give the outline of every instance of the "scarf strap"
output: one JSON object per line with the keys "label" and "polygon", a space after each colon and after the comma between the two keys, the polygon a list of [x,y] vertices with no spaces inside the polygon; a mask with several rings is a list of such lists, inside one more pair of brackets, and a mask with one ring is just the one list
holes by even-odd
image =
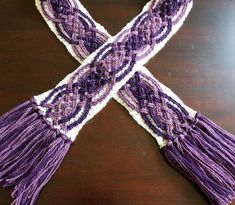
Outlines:
{"label": "scarf strap", "polygon": [[[166,0],[150,1],[145,7],[142,12],[117,35],[111,38],[101,25],[96,24],[78,1],[60,0],[43,0],[42,3],[45,7],[45,13],[52,14],[47,16],[49,24],[55,31],[61,41],[67,41],[68,48],[78,60],[82,60],[92,53],[75,72],[69,75],[53,89],[26,102],[14,108],[0,118],[0,181],[6,186],[14,186],[12,197],[15,205],[34,205],[41,190],[57,170],[82,126],[106,104],[110,98],[115,96],[117,91],[120,100],[136,118],[139,123],[143,123],[156,137],[162,150],[170,164],[199,186],[205,192],[212,204],[221,205],[228,205],[235,195],[235,137],[203,116],[184,105],[170,90],[156,80],[142,65],[160,50],[181,25],[192,5],[192,1],[176,0]],[[161,135],[162,141],[158,139]]]}
{"label": "scarf strap", "polygon": [[[119,91],[113,98],[124,106],[138,123],[151,133],[163,150],[169,162],[177,169],[187,177],[195,182],[203,189],[213,204],[215,203],[224,204],[230,203],[231,199],[231,189],[227,190],[222,188],[226,182],[224,181],[229,181],[230,186],[234,185],[234,167],[233,163],[235,159],[231,155],[234,149],[233,136],[220,128],[205,117],[186,106],[171,90],[162,84],[149,73],[147,69],[142,66],[134,75]],[[111,37],[105,29],[101,25],[94,21],[90,15],[80,3],[81,2],[72,1],[69,8],[70,14],[66,16],[66,9],[59,12],[63,13],[61,18],[57,10],[47,10],[51,2],[40,2],[37,0],[37,6],[40,12],[58,38],[63,42],[69,51],[79,62],[96,49],[97,45],[104,41],[104,37]],[[195,134],[197,138],[193,143],[197,140],[200,145],[212,137],[210,144],[204,144],[205,147],[195,147],[195,144],[186,143],[184,145],[192,148],[183,151],[183,140],[185,143],[185,137]],[[207,176],[213,172],[222,173],[223,183],[216,183]],[[218,166],[218,163],[225,165],[227,162],[227,168],[229,172],[220,167],[217,169],[211,168]],[[214,157],[217,154],[225,156],[230,150],[229,159]],[[74,7],[82,9],[83,14],[79,15]],[[214,187],[209,187],[205,184],[205,180],[212,183]],[[218,151],[221,142],[224,147],[224,151]],[[190,156],[193,152],[197,156],[185,157],[188,151]],[[199,136],[205,134],[206,139],[200,139]],[[204,160],[204,164],[198,164],[198,160]],[[59,5],[65,8],[65,1]],[[218,129],[222,138],[218,138]],[[209,148],[210,155],[208,158],[208,152],[205,154]],[[207,163],[212,165],[209,169]],[[86,24],[87,19],[91,23]],[[213,177],[219,177],[216,173]],[[194,163],[192,158],[197,159]],[[197,165],[200,171],[195,168]],[[51,19],[46,17],[51,15]],[[217,133],[213,133],[213,128]],[[202,165],[204,171],[202,175]],[[179,148],[174,150],[175,146]],[[216,144],[214,140],[218,140]]]}
{"label": "scarf strap", "polygon": [[[47,121],[51,122],[60,132],[64,134],[70,139],[74,141],[79,131],[87,121],[93,117],[97,113],[106,105],[110,98],[114,96],[127,81],[133,76],[135,72],[141,70],[143,65],[161,49],[175,32],[179,29],[190,10],[192,6],[192,1],[187,0],[173,1],[162,1],[152,0],[146,5],[141,13],[123,28],[121,32],[111,38],[87,58],[78,69],[68,76],[53,89],[41,95],[33,97],[37,104],[43,115],[46,116]],[[69,18],[73,18],[71,11],[76,11],[75,16],[80,14],[88,17],[84,9],[80,4],[75,6],[74,2],[63,1],[53,1],[45,8],[49,11],[53,9],[60,12],[55,15],[61,18],[67,18],[63,15],[67,14]],[[88,36],[81,48],[89,43]],[[89,16],[91,26],[96,26]],[[67,25],[52,25],[58,28]],[[88,31],[94,29],[87,26]],[[69,49],[74,46],[68,45]],[[76,35],[72,35],[74,40]],[[80,55],[85,56],[85,52]],[[99,33],[99,36],[105,36]],[[73,2],[74,7],[71,6]],[[77,29],[83,29],[78,27]]]}
{"label": "scarf strap", "polygon": [[[147,69],[140,65],[139,64],[139,69],[129,81],[115,94],[113,98],[127,109],[132,117],[154,137],[161,148],[165,146],[169,138],[173,139],[173,130],[176,123],[180,127],[185,128],[187,123],[188,123],[186,119],[191,119],[195,117],[196,112],[184,104],[169,88],[158,82],[158,80],[153,77]],[[80,2],[70,1],[44,1],[36,0],[36,5],[39,11],[51,29],[66,47],[73,57],[81,63],[86,58],[111,37],[107,31],[91,17],[87,10],[82,6]],[[182,9],[176,22],[180,21],[180,17],[184,15],[187,9],[186,3]],[[156,119],[157,113],[162,115],[160,119]],[[169,130],[162,127],[171,127]],[[184,118],[184,122],[178,120]],[[140,89],[142,89],[142,96],[140,93]],[[152,92],[148,94],[147,90]],[[180,132],[184,132],[183,128]]]}

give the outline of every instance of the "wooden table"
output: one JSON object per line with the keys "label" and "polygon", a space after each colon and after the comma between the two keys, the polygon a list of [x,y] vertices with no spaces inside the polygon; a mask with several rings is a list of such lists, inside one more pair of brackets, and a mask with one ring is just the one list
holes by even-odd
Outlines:
{"label": "wooden table", "polygon": [[[198,188],[169,166],[160,152],[154,139],[129,116],[125,109],[112,99],[107,107],[85,126],[62,165],[50,182],[43,190],[38,201],[37,205],[204,205],[209,204],[205,196]],[[169,87],[182,98],[185,103],[193,108],[202,112],[217,123],[231,132],[235,134],[235,54],[235,1],[229,0],[195,0],[195,6],[184,26],[159,54],[146,65],[158,79]],[[2,114],[14,106],[34,95],[39,94],[53,87],[67,74],[73,71],[78,65],[49,29],[35,7],[34,1],[0,0],[0,113]],[[115,34],[130,20],[140,12],[147,0],[81,0],[96,20],[106,27],[111,34]],[[0,187],[0,205],[10,205],[10,190]]]}

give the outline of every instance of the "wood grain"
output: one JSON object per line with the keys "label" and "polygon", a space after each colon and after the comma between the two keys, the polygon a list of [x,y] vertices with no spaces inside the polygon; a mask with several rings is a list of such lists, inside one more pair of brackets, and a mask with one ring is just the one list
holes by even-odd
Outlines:
{"label": "wood grain", "polygon": [[[203,193],[194,185],[170,167],[161,154],[154,139],[131,118],[123,107],[112,100],[107,107],[85,126],[62,165],[50,182],[44,189],[38,201],[37,205],[157,205],[205,205],[209,203]],[[186,104],[203,113],[230,132],[235,133],[235,79],[235,40],[235,1],[229,0],[197,0],[191,13],[184,26],[158,55],[146,65],[156,77],[181,97]],[[0,115],[12,107],[34,95],[39,94],[53,87],[67,74],[73,71],[78,65],[49,29],[36,9],[33,1],[0,0]],[[111,34],[115,34],[136,15],[140,12],[147,0],[81,0],[96,20],[106,27]],[[7,205],[11,203],[10,190],[0,187],[0,205]]]}

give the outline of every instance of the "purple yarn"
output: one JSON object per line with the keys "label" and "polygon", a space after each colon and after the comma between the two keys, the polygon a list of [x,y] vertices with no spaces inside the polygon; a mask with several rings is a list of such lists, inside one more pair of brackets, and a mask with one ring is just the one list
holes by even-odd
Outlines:
{"label": "purple yarn", "polygon": [[[85,77],[75,74],[73,78],[77,80],[71,80],[69,87],[64,85],[54,89],[44,101],[41,105],[47,109],[47,113],[46,117],[53,119],[54,123],[66,131],[68,131],[85,120],[84,113],[82,113],[80,118],[70,124],[69,117],[78,115],[83,108],[87,108],[87,104],[91,97],[91,104],[90,109],[105,98],[108,95],[115,83],[122,81],[132,70],[136,62],[147,56],[154,45],[160,43],[165,40],[172,30],[173,17],[181,8],[184,14],[190,0],[164,0],[157,3],[153,1],[150,9],[139,16],[135,21],[127,33],[121,33],[113,43],[108,44],[101,49],[90,63],[86,67],[87,71],[84,75]],[[69,44],[80,49],[73,49],[77,57],[83,56],[82,60],[87,57],[87,53],[91,53],[97,49],[102,43],[108,39],[108,35],[101,33],[96,33],[97,29],[93,21],[81,11],[79,9],[75,2],[67,0],[50,0],[46,1],[41,1],[41,7],[44,13],[54,24],[57,29],[57,33]],[[67,104],[66,96],[73,95],[76,91],[77,100],[71,100],[71,105],[69,110],[63,111],[60,108],[62,104],[63,108]],[[92,99],[100,94],[101,92],[106,94],[94,102]],[[102,90],[107,86],[111,89]],[[145,51],[142,55],[140,51]],[[86,111],[88,114],[91,110]],[[122,41],[119,37],[123,37]],[[76,89],[74,85],[76,83]]]}
{"label": "purple yarn", "polygon": [[66,137],[62,135],[56,130],[49,125],[38,109],[36,104],[31,100],[24,103],[16,107],[1,117],[0,118],[0,182],[6,187],[13,187],[14,190],[11,197],[16,200],[11,204],[18,205],[30,205],[34,204],[41,190],[46,184],[56,171],[64,158],[70,147],[72,142]]}
{"label": "purple yarn", "polygon": [[[137,72],[119,92],[119,95],[126,104],[132,109],[140,113],[147,126],[155,133],[168,141],[167,147],[164,148],[165,155],[171,164],[194,182],[205,191],[212,204],[221,205],[228,204],[234,196],[235,177],[234,172],[235,152],[234,148],[235,144],[235,137],[213,123],[205,117],[197,115],[195,119],[191,117],[184,107],[162,91],[159,86],[154,80],[142,75],[142,72]],[[126,39],[124,46],[128,50],[127,55],[133,50],[140,50],[147,45],[152,45],[152,40],[144,40],[144,35],[140,25],[150,21],[154,12],[159,12],[162,21],[166,22],[167,26],[160,26],[155,32],[151,33],[151,37],[158,37],[154,43],[160,43],[170,33],[172,25],[175,25],[182,17],[183,13],[173,21],[168,16],[174,16],[177,11],[186,1],[164,0],[159,4],[153,3],[151,12],[148,11],[139,16],[131,29],[132,32],[139,30],[137,35],[133,33]],[[97,59],[101,56],[102,59],[106,58],[111,51],[112,45],[107,45],[107,47],[103,48],[93,61],[92,63],[97,63]],[[91,47],[91,43],[84,42],[88,47],[83,47],[90,53],[95,51],[95,46]],[[75,31],[71,32],[65,24],[63,32],[70,35],[74,32],[79,36],[81,35]],[[114,70],[111,74],[117,74],[125,68],[125,66],[119,66],[120,70]],[[74,50],[75,54],[80,57],[83,50]],[[78,46],[81,42],[78,43],[67,40],[68,43]],[[133,64],[143,56],[134,58]],[[112,49],[118,51],[118,46]],[[110,83],[108,80],[103,83]],[[109,38],[104,35],[106,40]],[[152,30],[157,28],[156,25]],[[121,80],[122,76],[117,79]],[[97,77],[101,78],[101,74]]]}
{"label": "purple yarn", "polygon": [[[210,121],[206,117],[197,115],[195,119],[190,117],[188,112],[178,103],[161,91],[160,86],[139,72],[126,84],[131,86],[122,90],[126,94],[131,94],[136,103],[135,108],[141,115],[147,125],[157,134],[163,137],[168,142],[163,151],[166,157],[172,165],[203,189],[213,205],[224,205],[230,203],[235,191],[234,183],[235,179],[234,150],[235,138]],[[42,115],[37,109],[35,104],[28,101],[0,118],[0,180],[6,186],[15,187],[12,196],[15,200],[12,204],[21,205],[30,205],[34,204],[42,188],[49,180],[58,168],[70,147],[72,142],[50,126]],[[175,23],[170,19],[186,1],[182,0],[166,0],[152,7],[151,12],[147,12],[140,16],[132,29],[140,35],[131,32],[120,44],[110,44],[103,48],[89,65],[91,70],[82,77],[78,72],[74,79],[79,76],[80,81],[71,81],[68,85],[64,85],[54,89],[47,101],[54,97],[51,104],[45,106],[51,107],[46,114],[54,120],[53,124],[67,124],[69,117],[73,118],[81,109],[81,107],[85,108],[80,118],[64,128],[69,130],[81,123],[87,116],[93,103],[92,99],[103,87],[122,80],[132,69],[135,63],[145,55],[137,57],[134,51],[143,50],[147,46],[163,41],[170,32]],[[102,44],[104,35],[95,32],[95,24],[76,8],[71,8],[67,0],[47,0],[51,3],[57,18],[61,20],[55,22],[58,33],[71,44],[78,44],[81,40],[84,44],[80,47],[90,53],[96,49]],[[155,17],[156,12],[166,24],[162,26],[154,25],[150,33],[152,37],[157,37],[154,42],[144,39],[144,34],[140,27]],[[74,35],[74,31],[70,24],[67,24],[67,16],[82,15],[88,20],[88,22],[79,17],[75,20],[80,22],[86,34]],[[72,112],[55,113],[58,108],[67,106],[71,99],[67,99],[69,94],[75,94],[75,101],[79,101]],[[96,103],[104,99],[100,98]],[[76,45],[76,49],[81,45]],[[117,52],[121,54],[116,56]]]}
{"label": "purple yarn", "polygon": [[140,113],[142,118],[147,126],[156,134],[163,137],[167,142],[167,146],[163,148],[164,154],[171,165],[197,184],[206,194],[212,204],[219,205],[226,205],[230,203],[235,194],[235,137],[212,122],[204,116],[197,114],[193,119],[189,114],[182,106],[169,96],[163,92],[158,84],[143,73],[137,72],[119,92],[121,98],[126,102],[130,99],[134,103],[131,108]]}
{"label": "purple yarn", "polygon": [[227,205],[231,203],[235,196],[235,157],[234,153],[235,149],[234,136],[227,133],[204,116],[198,114],[194,123],[189,125],[188,133],[173,140],[168,141],[168,145],[163,150],[164,154],[171,165],[188,178],[197,184],[204,192],[212,203],[216,205]]}
{"label": "purple yarn", "polygon": [[158,84],[154,80],[149,78],[148,76],[141,72],[136,72],[135,74],[126,84],[119,92],[121,99],[125,102],[131,99],[132,102],[137,102],[136,105],[131,107],[133,109],[140,113],[143,119],[148,126],[154,133],[167,139],[171,139],[175,138],[175,135],[179,135],[185,132],[187,127],[188,122],[187,122],[190,117],[188,112],[182,106],[169,96],[163,92]]}
{"label": "purple yarn", "polygon": [[[105,45],[96,55],[88,66],[93,71],[87,73],[85,78],[79,77],[79,81],[71,81],[70,86],[64,85],[55,88],[41,104],[41,106],[47,108],[46,117],[53,119],[56,124],[67,131],[74,128],[74,125],[80,124],[84,118],[84,113],[81,113],[81,117],[70,125],[70,119],[80,113],[87,105],[85,93],[92,98],[98,94],[107,84],[111,88],[113,84],[121,81],[131,72],[135,63],[148,55],[150,49],[147,49],[147,52],[138,56],[139,51],[146,50],[146,48],[151,47],[155,44],[161,43],[169,34],[172,29],[172,25],[176,24],[177,20],[172,19],[181,9],[181,17],[185,14],[187,6],[192,0],[163,0],[161,1],[153,1],[149,10],[142,13],[135,21],[127,34],[120,34],[115,42]],[[82,12],[76,2],[72,0],[49,0],[45,1],[41,1],[41,7],[44,15],[52,21],[56,27],[58,33],[67,43],[72,45],[73,48],[78,47],[82,49],[73,49],[77,57],[83,55],[82,60],[86,58],[88,54],[95,51],[98,47],[91,45],[95,42],[97,42],[99,37],[102,36],[99,46],[108,39],[108,35],[99,32],[95,35],[93,30],[97,29],[93,20]],[[78,100],[73,100],[73,105],[70,110],[65,112],[59,111],[60,104],[67,104],[63,98],[69,95],[73,95],[76,90]],[[106,89],[103,97],[94,102],[89,109],[104,99],[109,93],[110,89]],[[73,35],[78,37],[81,41],[73,41]],[[120,36],[126,37],[119,41]],[[114,66],[113,62],[118,62]],[[90,46],[88,49],[85,44]],[[50,8],[49,10],[44,8]]]}
{"label": "purple yarn", "polygon": [[[49,0],[48,3],[54,13],[54,17],[58,20],[54,21],[56,29],[60,36],[64,39],[69,43],[74,45],[74,49],[79,59],[83,59],[86,57],[86,52],[92,53],[92,52],[100,47],[105,41],[106,35],[99,31],[93,21],[89,17],[76,7],[72,7],[71,3],[66,0]],[[43,13],[49,18],[46,11]],[[42,1],[42,5],[48,2]],[[81,52],[84,48],[86,51]],[[79,29],[77,29],[77,25],[79,25]],[[55,19],[50,19],[53,20]]]}

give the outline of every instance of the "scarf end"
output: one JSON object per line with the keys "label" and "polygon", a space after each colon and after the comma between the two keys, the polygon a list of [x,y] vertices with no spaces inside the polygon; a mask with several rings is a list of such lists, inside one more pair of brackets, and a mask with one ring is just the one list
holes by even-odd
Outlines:
{"label": "scarf end", "polygon": [[207,196],[213,205],[229,205],[235,197],[235,137],[218,126],[204,116],[197,114],[195,123],[191,125],[191,129],[186,136],[181,136],[172,141],[169,141],[167,145],[163,150],[165,156],[170,164],[188,178],[199,186]]}
{"label": "scarf end", "polygon": [[14,189],[12,195],[13,201],[12,205],[33,205],[38,197],[41,190],[57,170],[68,151],[72,142],[65,136],[56,130],[49,124],[47,122],[38,109],[34,100],[30,100],[14,108],[0,118],[0,181],[4,187],[11,187]]}

